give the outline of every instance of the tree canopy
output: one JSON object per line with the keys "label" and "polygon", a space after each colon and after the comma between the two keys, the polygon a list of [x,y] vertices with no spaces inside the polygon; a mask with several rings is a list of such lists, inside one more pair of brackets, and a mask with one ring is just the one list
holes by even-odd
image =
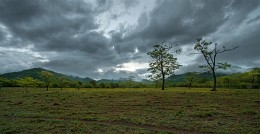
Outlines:
{"label": "tree canopy", "polygon": [[25,77],[23,78],[22,78],[17,81],[18,85],[19,85],[26,88],[26,92],[28,92],[27,88],[30,87],[36,87],[36,86],[38,82],[37,80],[30,77]]}
{"label": "tree canopy", "polygon": [[[154,49],[150,52],[146,53],[152,58],[152,60],[149,64],[150,69],[149,67],[148,71],[149,71],[152,73],[148,75],[149,78],[156,81],[157,80],[162,80],[162,90],[164,90],[165,86],[165,78],[170,75],[174,74],[174,71],[180,67],[182,66],[177,62],[177,58],[172,55],[171,49],[173,48],[173,44],[175,47],[178,44],[166,43],[163,42],[159,44],[153,46]],[[177,49],[176,48],[175,53],[181,53],[181,49]]]}
{"label": "tree canopy", "polygon": [[51,72],[45,71],[41,71],[40,73],[45,83],[46,89],[47,92],[49,87],[51,81],[53,77],[53,74]]}

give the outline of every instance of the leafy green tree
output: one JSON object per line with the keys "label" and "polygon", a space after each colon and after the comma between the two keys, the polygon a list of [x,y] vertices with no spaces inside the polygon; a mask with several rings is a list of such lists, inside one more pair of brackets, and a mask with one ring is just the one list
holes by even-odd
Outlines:
{"label": "leafy green tree", "polygon": [[[204,40],[201,39],[203,38],[199,38],[195,44],[194,49],[200,53],[201,54],[202,54],[207,64],[199,66],[200,68],[204,68],[212,72],[213,79],[213,83],[214,83],[213,87],[211,91],[217,91],[216,87],[217,83],[216,74],[216,69],[226,69],[230,67],[231,67],[231,65],[227,63],[221,63],[217,62],[216,58],[217,56],[218,55],[225,52],[233,50],[239,47],[227,48],[224,45],[222,49],[218,49],[217,46],[218,45],[217,43],[213,44],[212,42],[208,42]],[[213,47],[210,46],[213,45]]]}
{"label": "leafy green tree", "polygon": [[195,80],[197,76],[198,73],[196,72],[189,72],[187,73],[186,74],[186,78],[185,78],[188,84],[188,89],[190,89],[192,85],[192,84]]}
{"label": "leafy green tree", "polygon": [[36,87],[37,83],[37,80],[30,77],[24,77],[26,78],[22,78],[18,80],[17,79],[18,85],[19,85],[26,88],[26,92],[28,92],[27,88],[28,90],[28,87]]}
{"label": "leafy green tree", "polygon": [[92,85],[89,83],[84,83],[83,86],[85,88],[92,88]]}
{"label": "leafy green tree", "polygon": [[3,87],[6,80],[4,78],[0,77],[0,89]]}
{"label": "leafy green tree", "polygon": [[68,82],[65,77],[61,76],[63,77],[59,77],[57,78],[59,85],[59,86],[62,91],[63,88]]}
{"label": "leafy green tree", "polygon": [[231,80],[230,76],[223,76],[219,78],[219,80],[221,83],[222,87],[230,88],[231,86]]}
{"label": "leafy green tree", "polygon": [[77,85],[78,91],[82,85],[82,82],[81,81],[77,81]]}
{"label": "leafy green tree", "polygon": [[[148,64],[150,68],[147,70],[151,72],[151,74],[147,76],[154,81],[159,80],[161,80],[162,85],[161,88],[163,91],[165,88],[165,80],[167,76],[174,74],[174,71],[180,67],[182,66],[177,62],[177,58],[172,55],[171,50],[173,47],[174,44],[175,46],[178,44],[166,43],[163,42],[152,47],[155,48],[150,52],[146,53],[152,58],[152,62]],[[178,54],[182,53],[181,52],[181,49],[178,49],[174,52]]]}
{"label": "leafy green tree", "polygon": [[110,88],[118,88],[119,86],[119,84],[118,83],[114,83],[110,82],[110,84],[109,82]]}
{"label": "leafy green tree", "polygon": [[94,87],[97,87],[97,84],[95,80],[91,80],[90,83],[92,86],[92,87],[96,88]]}
{"label": "leafy green tree", "polygon": [[10,80],[6,78],[0,77],[0,83],[1,87],[13,87],[17,86],[17,82],[14,80]]}
{"label": "leafy green tree", "polygon": [[[0,76],[0,91],[2,87],[3,86],[2,79]],[[1,77],[1,72],[0,75]]]}
{"label": "leafy green tree", "polygon": [[47,92],[49,88],[49,86],[50,85],[52,78],[53,80],[53,74],[51,72],[45,71],[41,71],[40,74],[43,79],[45,83],[46,89]]}
{"label": "leafy green tree", "polygon": [[99,88],[105,88],[106,87],[105,83],[101,82],[99,85]]}
{"label": "leafy green tree", "polygon": [[248,83],[248,88],[255,89],[253,88],[258,88],[258,87],[260,83],[259,84],[260,80],[259,82],[260,74],[260,68],[253,68],[251,71],[243,73],[242,75],[241,73],[241,78],[240,76],[241,81]]}
{"label": "leafy green tree", "polygon": [[250,71],[251,79],[251,88],[254,89],[254,88],[258,88],[258,87],[260,83],[260,68],[254,68]]}
{"label": "leafy green tree", "polygon": [[69,86],[75,88],[76,90],[78,86],[78,82],[76,81],[70,81],[69,84]]}

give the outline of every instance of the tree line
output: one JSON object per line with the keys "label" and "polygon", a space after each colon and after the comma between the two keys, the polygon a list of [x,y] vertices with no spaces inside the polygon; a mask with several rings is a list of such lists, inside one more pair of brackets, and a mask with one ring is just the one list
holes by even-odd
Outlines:
{"label": "tree line", "polygon": [[[129,78],[123,78],[117,81],[112,82],[108,81],[101,82],[93,80],[88,82],[75,81],[66,79],[63,77],[58,77],[47,71],[43,71],[39,74],[46,74],[47,72],[49,78],[44,79],[40,80],[29,77],[25,77],[18,79],[14,79],[0,78],[0,87],[24,87],[26,92],[28,88],[33,88],[37,87],[42,88],[46,88],[47,91],[49,87],[54,88],[59,88],[61,91],[64,88],[74,88],[75,90],[79,90],[82,88],[161,88],[162,84],[160,80],[152,82],[136,82],[132,76],[129,76]],[[231,88],[242,89],[253,89],[260,88],[260,68],[254,68],[249,71],[242,73],[237,73],[226,75],[221,76],[217,76],[217,83],[216,87],[223,88],[228,88],[233,89]],[[169,78],[165,80],[165,88],[172,87],[186,87],[187,89],[194,88],[205,87],[207,88],[212,87],[213,80],[208,73],[190,72],[180,75],[174,75]],[[46,77],[45,75],[41,77]]]}
{"label": "tree line", "polygon": [[[235,73],[227,75],[225,74],[221,74],[216,78],[217,82],[216,86],[217,88],[242,89],[259,89],[260,87],[260,68],[255,67],[257,68],[252,68],[250,71],[242,73]],[[213,86],[214,81],[212,78],[201,75],[201,73],[195,72],[189,72],[185,74],[184,80],[176,82],[177,81],[169,81],[167,86],[170,87],[187,87],[188,89],[193,88],[202,87],[209,88]]]}
{"label": "tree line", "polygon": [[0,77],[0,88],[3,87],[23,87],[27,90],[29,88],[37,87],[42,88],[46,88],[46,92],[47,91],[51,88],[60,88],[60,90],[63,90],[63,88],[74,88],[79,90],[81,88],[136,88],[153,87],[151,86],[153,85],[140,82],[138,82],[134,81],[135,77],[134,76],[130,76],[127,78],[118,80],[113,82],[111,81],[100,82],[93,80],[86,82],[82,82],[78,80],[71,80],[67,79],[64,77],[55,76],[52,72],[48,71],[43,71],[39,72],[39,74],[42,79],[41,80],[32,78],[33,77],[25,77],[17,79],[9,79]]}

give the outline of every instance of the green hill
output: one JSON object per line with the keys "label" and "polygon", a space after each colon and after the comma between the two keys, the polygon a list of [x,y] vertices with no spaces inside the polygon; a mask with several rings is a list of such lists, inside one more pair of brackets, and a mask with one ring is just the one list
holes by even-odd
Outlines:
{"label": "green hill", "polygon": [[[181,82],[185,82],[187,77],[188,77],[188,73],[184,73],[184,74],[173,75],[167,78],[167,81],[171,81],[177,83]],[[214,79],[212,77],[212,74],[207,72],[202,72],[204,73],[198,73],[196,76],[197,78],[210,80]],[[229,74],[220,73],[216,73],[216,76],[219,77],[228,75]]]}
{"label": "green hill", "polygon": [[54,77],[58,78],[59,77],[63,77],[68,80],[75,81],[88,82],[93,80],[93,79],[86,77],[87,78],[83,78],[76,76],[70,76],[59,73],[49,70],[42,68],[34,68],[30,69],[16,72],[7,73],[0,75],[0,77],[6,78],[8,79],[12,79],[14,80],[26,77],[31,77],[35,79],[42,80],[42,78],[40,74],[41,71],[46,71],[51,72],[54,76]]}

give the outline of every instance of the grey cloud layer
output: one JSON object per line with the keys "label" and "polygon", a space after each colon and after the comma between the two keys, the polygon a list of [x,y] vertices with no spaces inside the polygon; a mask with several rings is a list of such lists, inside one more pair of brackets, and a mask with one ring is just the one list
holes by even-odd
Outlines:
{"label": "grey cloud layer", "polygon": [[[192,47],[197,37],[208,37],[214,42],[219,42],[224,45],[228,46],[239,45],[240,48],[229,54],[224,54],[220,56],[220,60],[231,62],[239,66],[260,66],[259,59],[260,47],[259,49],[260,21],[260,1],[256,0],[238,0],[234,1],[228,0],[210,0],[204,1],[182,0],[158,0],[155,5],[154,9],[150,12],[142,11],[141,16],[135,16],[139,18],[136,26],[129,26],[127,22],[122,22],[119,28],[109,32],[110,38],[106,37],[104,32],[97,31],[103,25],[97,22],[97,15],[104,13],[110,14],[112,19],[117,19],[125,15],[123,14],[115,14],[110,12],[115,4],[122,4],[125,9],[121,9],[126,15],[129,8],[134,8],[140,1],[125,0],[121,1],[117,0],[112,1],[108,0],[98,0],[93,3],[87,3],[84,1],[74,0],[0,0],[0,47],[9,48],[9,47],[22,48],[32,45],[31,50],[44,55],[44,53],[53,52],[53,55],[46,55],[50,62],[39,62],[39,58],[30,58],[31,64],[27,65],[20,64],[22,60],[29,55],[19,53],[19,58],[11,56],[11,52],[7,54],[2,54],[1,64],[7,66],[1,70],[3,72],[20,70],[18,68],[35,67],[41,66],[70,74],[85,76],[98,77],[117,78],[132,74],[124,71],[118,72],[110,68],[123,63],[132,61],[141,62],[148,62],[147,52],[152,49],[153,45],[164,40],[169,41],[177,41],[180,45]],[[106,73],[100,74],[96,72],[98,68],[109,68]],[[146,74],[144,70],[135,72],[141,74]],[[14,63],[7,65],[7,59]],[[192,64],[185,68],[192,68]],[[197,61],[202,62],[199,56]]]}

